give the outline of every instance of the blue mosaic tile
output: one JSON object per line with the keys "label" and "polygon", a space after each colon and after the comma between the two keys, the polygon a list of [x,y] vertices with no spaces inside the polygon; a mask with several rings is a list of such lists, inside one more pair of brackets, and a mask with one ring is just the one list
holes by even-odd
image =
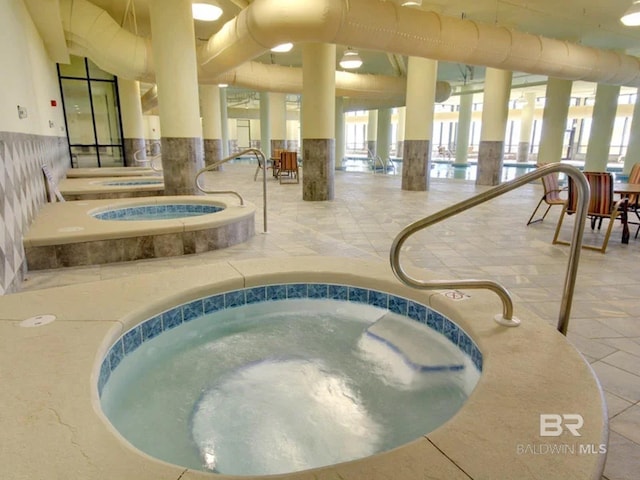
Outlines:
{"label": "blue mosaic tile", "polygon": [[432,329],[440,333],[444,332],[443,331],[444,318],[441,314],[430,309],[428,313],[427,321],[427,325]]}
{"label": "blue mosaic tile", "polygon": [[105,358],[102,363],[101,366],[98,381],[98,392],[101,396],[104,386],[110,377],[111,370],[108,358]]}
{"label": "blue mosaic tile", "polygon": [[388,306],[389,295],[388,294],[372,290],[369,290],[369,298],[368,303],[374,306],[386,309]]}
{"label": "blue mosaic tile", "polygon": [[255,288],[250,288],[246,290],[246,303],[249,304],[258,303],[262,302],[266,300],[266,287],[253,287]]}
{"label": "blue mosaic tile", "polygon": [[473,343],[469,336],[461,330],[459,332],[458,342],[457,345],[465,354],[471,358],[471,355],[473,347]]}
{"label": "blue mosaic tile", "polygon": [[162,332],[162,319],[160,315],[159,315],[147,321],[142,324],[142,330],[143,342],[153,338],[158,335]]}
{"label": "blue mosaic tile", "polygon": [[286,286],[287,298],[290,299],[294,299],[307,298],[307,284],[290,284]]}
{"label": "blue mosaic tile", "polygon": [[363,288],[355,287],[348,287],[348,301],[352,302],[361,303],[368,303],[368,290]]}
{"label": "blue mosaic tile", "polygon": [[183,322],[187,322],[192,320],[198,317],[203,315],[204,313],[203,301],[201,300],[196,300],[186,304],[182,306],[183,316]]}
{"label": "blue mosaic tile", "polygon": [[443,326],[443,334],[452,342],[457,346],[459,334],[459,327],[454,323],[445,318]]}
{"label": "blue mosaic tile", "polygon": [[472,353],[471,358],[474,364],[479,371],[482,371],[483,363],[483,358],[482,354],[475,344]]}
{"label": "blue mosaic tile", "polygon": [[308,298],[318,299],[327,298],[328,294],[328,285],[324,284],[308,284]]}
{"label": "blue mosaic tile", "polygon": [[118,366],[120,362],[124,357],[124,349],[122,339],[119,339],[111,348],[108,355],[109,359],[109,363],[112,371]]}
{"label": "blue mosaic tile", "polygon": [[427,308],[423,305],[412,301],[408,301],[407,314],[408,317],[419,322],[426,324],[427,316]]}
{"label": "blue mosaic tile", "polygon": [[172,309],[163,313],[162,316],[163,330],[169,330],[176,327],[181,324],[183,320],[182,311],[182,307],[176,307]]}
{"label": "blue mosaic tile", "polygon": [[282,285],[268,285],[267,288],[267,300],[281,300],[286,299],[286,286]]}
{"label": "blue mosaic tile", "polygon": [[393,312],[402,315],[407,315],[408,305],[408,300],[404,298],[393,295],[389,295],[388,305],[388,309]]}
{"label": "blue mosaic tile", "polygon": [[208,297],[203,299],[203,308],[205,314],[215,312],[221,310],[225,308],[224,303],[224,294],[220,294]]}
{"label": "blue mosaic tile", "polygon": [[241,306],[245,304],[245,294],[244,290],[240,290],[236,291],[229,292],[224,294],[225,302],[225,308],[230,308],[237,307]]}
{"label": "blue mosaic tile", "polygon": [[348,297],[348,287],[340,285],[328,285],[328,299],[341,300],[347,301]]}
{"label": "blue mosaic tile", "polygon": [[124,351],[125,355],[130,353],[139,347],[142,343],[142,329],[141,325],[139,325],[129,331],[122,337],[123,339]]}

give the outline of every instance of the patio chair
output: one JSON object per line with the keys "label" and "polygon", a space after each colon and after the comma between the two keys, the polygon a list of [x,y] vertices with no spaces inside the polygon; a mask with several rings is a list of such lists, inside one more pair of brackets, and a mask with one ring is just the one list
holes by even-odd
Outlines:
{"label": "patio chair", "polygon": [[[299,183],[299,173],[297,157],[297,152],[293,151],[283,151],[280,158],[280,165],[278,173],[278,177],[281,184],[284,183]],[[283,178],[287,178],[289,180],[287,182],[283,182]]]}
{"label": "patio chair", "polygon": [[[628,211],[634,212],[639,222],[628,222],[638,225],[635,236],[636,239],[640,230],[640,195],[636,194],[631,194],[627,196],[628,201],[628,205],[627,207]],[[627,183],[632,184],[640,184],[640,162],[633,165],[630,173],[628,179]]]}
{"label": "patio chair", "polygon": [[[540,178],[544,189],[544,193],[531,215],[527,223],[528,226],[533,223],[542,222],[553,205],[565,206],[566,199],[561,197],[560,193],[567,190],[567,188],[559,186],[557,173],[551,173]],[[534,220],[535,215],[543,202],[546,202],[547,207],[542,217]],[[539,167],[543,165],[536,165]]]}
{"label": "patio chair", "polygon": [[[590,187],[590,196],[587,215],[590,221],[592,231],[597,226],[600,231],[603,219],[608,219],[609,221],[605,235],[601,246],[587,245],[582,245],[583,248],[599,251],[605,254],[611,232],[617,218],[622,212],[621,207],[624,200],[614,202],[613,197],[613,178],[611,174],[607,172],[583,172]],[[569,176],[568,191],[568,198],[558,221],[552,244],[557,244],[570,245],[570,242],[558,239],[565,215],[570,215],[576,213],[577,207],[577,191],[573,181]]]}

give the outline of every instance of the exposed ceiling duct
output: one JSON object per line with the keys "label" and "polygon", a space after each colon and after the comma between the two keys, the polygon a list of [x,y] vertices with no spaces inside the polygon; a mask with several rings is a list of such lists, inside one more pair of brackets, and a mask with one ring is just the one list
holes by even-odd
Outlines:
{"label": "exposed ceiling duct", "polygon": [[[632,86],[640,86],[640,61],[635,57],[615,52],[592,48],[519,32],[505,28],[442,16],[437,13],[399,7],[394,2],[363,0],[316,0],[312,2],[292,2],[288,0],[255,0],[198,49],[200,83],[226,83],[260,90],[295,93],[302,90],[302,69],[248,62],[276,45],[289,41],[347,44],[357,48],[386,51],[401,55],[415,56],[552,76],[562,78]],[[66,37],[72,48],[90,58],[103,69],[126,78],[153,82],[154,74],[150,40],[134,35],[122,28],[103,10],[85,0],[60,0],[61,15]],[[393,106],[403,104],[404,78],[336,72],[336,85],[340,95],[371,98]]]}
{"label": "exposed ceiling duct", "polygon": [[220,31],[211,37],[199,53],[201,67],[209,76],[221,74],[283,42],[311,42],[332,43],[399,54],[535,74],[540,74],[572,80],[581,80],[618,85],[640,86],[640,59],[618,52],[587,47],[568,42],[520,32],[508,28],[445,16],[433,12],[401,7],[391,1],[349,0],[316,0],[312,2],[292,2],[288,0],[255,0],[235,18],[227,22]]}

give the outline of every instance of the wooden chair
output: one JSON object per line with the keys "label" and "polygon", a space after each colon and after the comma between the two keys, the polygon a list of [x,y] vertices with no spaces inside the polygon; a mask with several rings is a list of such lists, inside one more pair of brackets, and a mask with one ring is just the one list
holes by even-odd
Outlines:
{"label": "wooden chair", "polygon": [[[299,173],[297,157],[297,152],[293,151],[284,151],[281,155],[280,162],[280,166],[278,176],[280,183],[299,183]],[[284,177],[288,179],[288,182],[283,182]]]}
{"label": "wooden chair", "polygon": [[[533,223],[542,222],[553,205],[564,206],[567,200],[561,197],[560,193],[567,190],[567,187],[560,188],[558,181],[558,177],[557,173],[553,173],[541,177],[544,193],[531,215],[527,223],[528,226]],[[534,220],[534,217],[543,202],[547,203],[547,207],[542,217]],[[539,167],[542,165],[536,165]]]}
{"label": "wooden chair", "polygon": [[[595,250],[605,253],[609,238],[617,217],[622,213],[621,207],[624,200],[614,202],[613,197],[613,178],[611,174],[607,172],[583,172],[590,186],[590,197],[587,215],[590,220],[592,230],[594,230],[597,223],[599,231],[603,219],[608,219],[609,223],[601,246],[586,245],[582,245],[583,248]],[[568,198],[558,221],[552,244],[558,244],[569,245],[570,242],[558,240],[558,238],[565,215],[570,215],[575,213],[577,209],[577,190],[572,179],[569,176],[568,191]]]}
{"label": "wooden chair", "polygon": [[[628,202],[627,210],[634,212],[638,220],[638,227],[636,231],[635,238],[637,238],[640,231],[640,195],[636,194],[631,194],[627,196]],[[632,184],[640,184],[640,162],[633,164],[627,183]],[[636,222],[628,222],[632,223],[636,224]]]}

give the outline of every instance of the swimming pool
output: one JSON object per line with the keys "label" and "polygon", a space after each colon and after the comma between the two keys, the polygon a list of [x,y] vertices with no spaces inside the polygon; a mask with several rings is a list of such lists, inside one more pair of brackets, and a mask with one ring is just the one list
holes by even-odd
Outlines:
{"label": "swimming pool", "polygon": [[97,388],[104,413],[123,436],[136,447],[157,458],[190,468],[240,475],[260,475],[298,471],[365,457],[411,442],[443,424],[460,409],[478,381],[482,367],[482,354],[470,337],[452,321],[423,304],[382,291],[345,285],[318,283],[301,283],[258,286],[204,297],[163,311],[130,329],[114,342],[101,362]]}
{"label": "swimming pool", "polygon": [[176,204],[161,204],[141,205],[107,210],[93,213],[92,217],[102,220],[130,221],[145,220],[158,220],[173,219],[198,216],[215,213],[225,210],[223,206],[207,204],[188,203],[182,204],[174,203]]}

